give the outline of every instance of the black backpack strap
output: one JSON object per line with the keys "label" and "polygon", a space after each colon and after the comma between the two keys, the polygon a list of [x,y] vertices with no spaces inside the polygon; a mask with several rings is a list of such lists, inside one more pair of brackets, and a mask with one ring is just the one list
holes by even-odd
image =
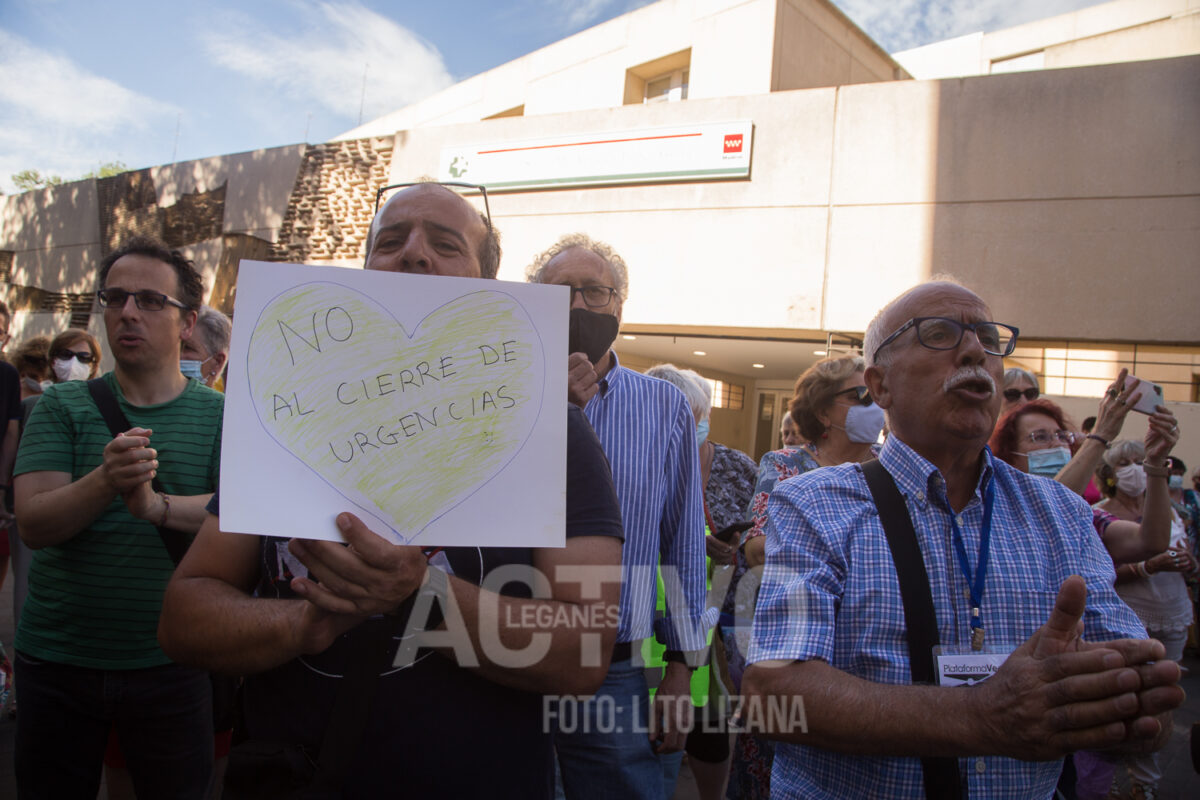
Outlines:
{"label": "black backpack strap", "polygon": [[[114,438],[133,427],[120,408],[117,398],[103,377],[98,377],[87,382],[89,392]],[[156,526],[163,544],[174,564],[178,565],[188,549],[189,541],[185,534],[179,531]],[[156,476],[152,481],[152,488],[157,492],[163,491]]]}
{"label": "black backpack strap", "polygon": [[[912,679],[914,684],[936,685],[933,650],[939,643],[936,613],[934,608],[929,580],[916,534],[904,500],[890,474],[876,458],[862,464],[864,475],[876,505],[896,569],[902,597]],[[956,757],[921,758],[926,798],[959,798],[963,796]]]}

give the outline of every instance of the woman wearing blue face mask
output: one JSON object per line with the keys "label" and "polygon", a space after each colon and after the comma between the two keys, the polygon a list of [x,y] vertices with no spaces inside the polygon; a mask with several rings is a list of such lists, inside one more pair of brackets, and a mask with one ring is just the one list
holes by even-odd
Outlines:
{"label": "woman wearing blue face mask", "polygon": [[[1184,521],[1188,534],[1189,539],[1194,548],[1200,541],[1200,504],[1194,492],[1184,489],[1184,485],[1187,468],[1185,463],[1177,456],[1171,455],[1166,460],[1166,465],[1169,471],[1168,488],[1172,506],[1176,512]],[[1193,548],[1193,555],[1197,552]]]}
{"label": "woman wearing blue face mask", "polygon": [[[1072,459],[1072,451],[1083,437],[1071,431],[1061,408],[1049,400],[1039,398],[1012,411],[1000,421],[989,443],[994,455],[1020,470],[1054,480]],[[1146,497],[1144,520],[1109,513],[1104,509],[1093,509],[1093,524],[1115,563],[1130,562],[1157,555],[1167,548],[1172,516],[1165,480],[1156,479],[1155,487]],[[1170,414],[1160,414],[1161,419],[1152,419],[1148,440],[1147,459],[1163,460],[1178,438],[1178,431]]]}
{"label": "woman wearing blue face mask", "polygon": [[[1119,433],[1129,406],[1136,402],[1135,391],[1124,390],[1124,370],[1101,402],[1100,419],[1092,435],[1087,437],[1071,432],[1061,409],[1051,401],[1037,398],[1002,417],[989,443],[996,457],[1023,471],[1059,481],[1081,494],[1087,477],[1101,455],[1112,466],[1100,477],[1112,496],[1121,496],[1138,508],[1137,513],[1112,513],[1115,509],[1092,508],[1094,528],[1117,565],[1118,584],[1142,574],[1187,568],[1190,558],[1170,549],[1173,516],[1167,486],[1165,465],[1165,458],[1180,436],[1175,419],[1163,406],[1151,417],[1145,445],[1129,441],[1110,444],[1108,437]],[[1103,754],[1081,752],[1074,754],[1077,798],[1094,800],[1108,796],[1116,764]],[[1148,787],[1157,781],[1153,762],[1130,764],[1135,780]],[[1142,617],[1152,636],[1156,636],[1152,618]],[[1181,577],[1176,573],[1172,577],[1184,590],[1182,600],[1188,598]],[[1168,646],[1167,657],[1177,660],[1182,648],[1181,640],[1178,654]],[[1141,617],[1138,606],[1127,601]],[[1150,466],[1143,470],[1143,458]],[[1164,644],[1177,635],[1172,632]]]}

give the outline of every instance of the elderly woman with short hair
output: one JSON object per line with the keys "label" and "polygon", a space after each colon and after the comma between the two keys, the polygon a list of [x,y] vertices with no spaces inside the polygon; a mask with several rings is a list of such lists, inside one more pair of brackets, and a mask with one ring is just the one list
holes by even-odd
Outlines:
{"label": "elderly woman with short hair", "polygon": [[200,308],[192,336],[181,344],[181,370],[185,376],[201,381],[211,388],[216,388],[215,384],[223,373],[228,360],[230,345],[232,324],[230,318],[216,309],[206,305]]}
{"label": "elderly woman with short hair", "polygon": [[[680,369],[672,364],[659,364],[647,370],[646,375],[669,381],[683,392],[697,422],[697,436],[706,522],[713,535],[742,520],[745,508],[753,491],[756,468],[752,459],[744,453],[713,441],[709,436],[711,409],[711,388],[702,376],[690,369]],[[733,563],[733,547],[710,536],[706,537],[706,553],[715,562],[724,564]]]}
{"label": "elderly woman with short hair", "polygon": [[42,383],[49,381],[50,370],[49,353],[50,337],[42,335],[26,339],[12,353],[11,361],[21,379],[20,393],[22,401],[31,396],[40,395],[44,388]]}
{"label": "elderly woman with short hair", "polygon": [[[1121,598],[1140,618],[1150,636],[1162,642],[1166,650],[1165,659],[1181,661],[1189,627],[1193,620],[1193,608],[1183,574],[1195,575],[1198,570],[1197,560],[1190,554],[1183,522],[1172,509],[1170,545],[1164,552],[1144,560],[1119,565],[1116,572],[1116,591]],[[1148,480],[1160,481],[1165,485],[1169,472],[1163,457],[1159,455],[1156,463],[1146,457],[1146,450],[1141,442],[1124,440],[1113,443],[1107,451],[1097,472],[1102,490],[1108,498],[1096,506],[1120,519],[1138,521],[1143,517]],[[1127,757],[1126,764],[1133,781],[1135,796],[1155,797],[1161,774],[1158,753]]]}
{"label": "elderly woman with short hair", "polygon": [[760,462],[754,497],[748,510],[754,525],[743,537],[743,545],[748,563],[752,566],[763,563],[767,497],[778,481],[821,467],[869,460],[884,426],[885,414],[871,399],[864,381],[865,361],[857,355],[822,359],[804,372],[797,381],[789,413],[806,442],[797,448],[776,450],[766,453]]}
{"label": "elderly woman with short hair", "polygon": [[1020,367],[1012,367],[1005,370],[1003,375],[1002,402],[1001,415],[1006,414],[1030,401],[1036,400],[1040,395],[1040,387],[1037,378],[1032,372]]}
{"label": "elderly woman with short hair", "polygon": [[[697,421],[697,436],[706,523],[710,533],[706,537],[706,552],[714,565],[734,563],[735,547],[713,535],[744,519],[744,512],[754,488],[756,468],[752,459],[744,453],[714,442],[709,435],[711,408],[711,387],[704,377],[690,369],[680,369],[671,364],[659,364],[647,370],[646,375],[668,381],[682,391]],[[688,734],[686,750],[701,800],[724,797],[730,763],[729,737],[712,715],[721,711],[713,697],[701,712],[709,715]],[[716,584],[720,593],[719,571],[710,575],[710,591]],[[725,667],[724,659],[714,659],[713,669]]]}

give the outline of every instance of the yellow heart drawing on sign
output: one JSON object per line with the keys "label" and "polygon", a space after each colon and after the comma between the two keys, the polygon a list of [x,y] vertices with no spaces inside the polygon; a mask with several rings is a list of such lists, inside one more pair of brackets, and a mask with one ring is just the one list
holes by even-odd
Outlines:
{"label": "yellow heart drawing on sign", "polygon": [[268,435],[351,502],[390,521],[399,540],[410,543],[433,521],[462,502],[504,469],[525,444],[540,412],[545,378],[542,344],[529,315],[513,297],[501,291],[486,290],[466,294],[429,312],[410,332],[381,305],[358,291],[332,282],[313,282],[288,289],[267,304],[254,327],[246,359],[253,407]]}

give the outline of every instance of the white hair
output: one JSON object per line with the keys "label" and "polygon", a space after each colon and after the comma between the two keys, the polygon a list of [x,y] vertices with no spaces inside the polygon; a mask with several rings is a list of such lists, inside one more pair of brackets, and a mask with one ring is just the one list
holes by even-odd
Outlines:
{"label": "white hair", "polygon": [[202,305],[197,316],[193,337],[202,343],[206,352],[211,356],[220,353],[228,353],[230,345],[232,323],[229,317],[219,310],[207,305]]}
{"label": "white hair", "polygon": [[693,370],[679,368],[672,364],[667,363],[654,366],[645,371],[645,375],[667,381],[677,387],[684,395],[697,421],[702,421],[711,415],[711,387],[707,380]]}
{"label": "white hair", "polygon": [[1104,463],[1115,470],[1118,463],[1122,460],[1127,458],[1135,462],[1141,462],[1145,456],[1144,443],[1134,440],[1119,440],[1112,443],[1110,447],[1102,456]]}
{"label": "white hair", "polygon": [[1003,377],[1003,387],[1006,389],[1013,385],[1017,381],[1022,379],[1032,385],[1040,394],[1040,384],[1035,374],[1030,371],[1020,367],[1012,367],[1005,370]]}
{"label": "white hair", "polygon": [[582,233],[563,235],[555,244],[537,256],[533,262],[526,269],[526,281],[532,283],[542,283],[547,269],[551,261],[563,252],[575,248],[579,248],[592,253],[604,261],[611,271],[616,292],[622,303],[628,298],[628,270],[626,264],[619,254],[607,243],[595,240]]}

